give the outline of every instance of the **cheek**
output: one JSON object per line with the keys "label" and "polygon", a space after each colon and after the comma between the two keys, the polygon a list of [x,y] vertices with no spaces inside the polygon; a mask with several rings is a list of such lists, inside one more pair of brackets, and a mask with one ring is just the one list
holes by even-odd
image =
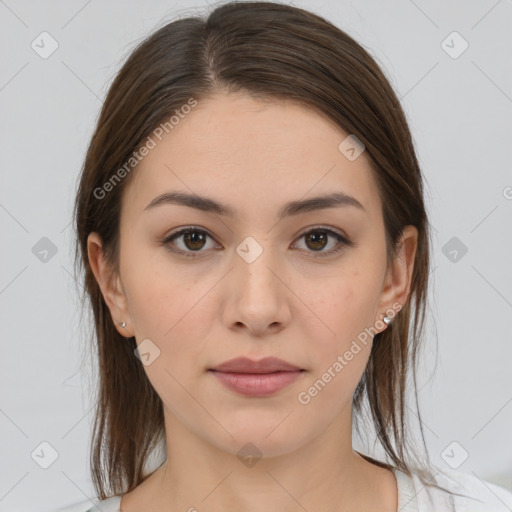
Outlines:
{"label": "cheek", "polygon": [[[353,279],[340,280],[333,284],[322,294],[318,294],[311,307],[330,329],[315,330],[311,328],[309,332],[314,333],[310,346],[312,354],[315,354],[311,377],[300,390],[302,394],[297,397],[307,412],[318,411],[314,413],[329,421],[340,412],[340,408],[351,403],[351,398],[368,362],[372,344],[372,338],[369,332],[364,330],[370,328],[376,293],[371,287],[369,282],[354,275]],[[318,320],[312,317],[312,321],[318,326]],[[320,331],[327,334],[319,335]]]}
{"label": "cheek", "polygon": [[136,339],[152,338],[161,350],[172,351],[175,356],[185,352],[193,353],[201,350],[200,342],[206,338],[207,330],[207,309],[209,302],[208,297],[204,296],[204,287],[199,287],[195,291],[188,286],[175,282],[168,282],[165,286],[162,281],[146,279],[140,292],[131,301],[132,310],[131,314],[136,328]]}
{"label": "cheek", "polygon": [[173,270],[168,257],[164,248],[152,247],[145,239],[138,244],[134,235],[126,239],[121,249],[122,258],[121,265],[121,270],[128,300],[129,313],[135,327],[137,341],[147,338],[159,340],[172,334],[173,328],[185,314],[185,300],[190,294],[191,284],[180,273]]}
{"label": "cheek", "polygon": [[136,330],[135,334],[138,346],[148,339],[153,343],[148,346],[159,355],[148,365],[144,365],[144,369],[154,389],[171,410],[185,422],[185,416],[195,410],[194,402],[186,390],[192,389],[191,383],[195,383],[205,371],[205,360],[204,355],[207,351],[208,328],[207,309],[212,306],[203,286],[194,287],[189,284],[183,284],[183,280],[172,278],[160,279],[157,272],[153,273],[148,272],[141,281],[132,280],[131,313]]}
{"label": "cheek", "polygon": [[310,300],[310,308],[319,316],[326,328],[322,330],[327,334],[323,338],[334,350],[342,350],[345,346],[349,346],[352,340],[372,326],[375,312],[375,306],[378,299],[379,283],[378,276],[369,271],[354,270],[344,275],[324,283],[323,289],[316,288],[316,292],[312,294],[311,289],[308,293]]}
{"label": "cheek", "polygon": [[[149,338],[160,350],[159,363],[177,377],[186,375],[193,371],[202,371],[201,362],[204,358],[205,344],[210,330],[214,296],[213,292],[215,279],[199,278],[193,274],[192,264],[188,269],[189,275],[172,266],[165,255],[138,255],[134,251],[133,255],[139,257],[138,261],[150,261],[145,265],[139,265],[135,257],[126,261],[125,274],[130,316],[135,327],[135,336],[138,344]],[[155,371],[147,367],[148,373],[156,377]]]}

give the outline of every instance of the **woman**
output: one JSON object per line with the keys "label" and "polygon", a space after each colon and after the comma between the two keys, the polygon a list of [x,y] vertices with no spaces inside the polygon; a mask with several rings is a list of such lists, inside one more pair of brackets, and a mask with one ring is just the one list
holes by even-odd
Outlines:
{"label": "woman", "polygon": [[[91,301],[95,320],[100,379],[92,458],[92,475],[102,511],[245,510],[390,512],[403,511],[508,510],[512,505],[511,493],[471,476],[430,465],[419,422],[423,451],[413,446],[406,388],[414,389],[417,352],[422,339],[428,286],[430,233],[424,202],[422,177],[405,117],[391,86],[371,56],[349,36],[319,16],[294,7],[266,2],[228,3],[214,10],[207,19],[187,18],[166,25],[143,42],[129,57],[110,88],[86,156],[76,201],[77,268],[84,271],[85,298]],[[353,450],[352,423],[364,437],[357,419],[369,418],[386,461]],[[149,457],[163,448],[163,463],[149,470]]]}

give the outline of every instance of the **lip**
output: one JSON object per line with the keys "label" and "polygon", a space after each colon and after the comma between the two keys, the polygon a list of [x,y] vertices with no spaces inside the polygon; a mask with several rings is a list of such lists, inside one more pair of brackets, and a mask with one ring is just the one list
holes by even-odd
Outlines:
{"label": "lip", "polygon": [[232,373],[209,370],[220,382],[233,391],[246,396],[261,397],[272,395],[290,384],[298,378],[304,371],[302,370],[267,373]]}
{"label": "lip", "polygon": [[288,372],[301,370],[302,369],[276,357],[268,357],[258,360],[254,360],[244,357],[238,357],[225,362],[211,369],[215,371],[235,373],[266,374],[276,372]]}
{"label": "lip", "polygon": [[209,370],[222,384],[233,391],[246,396],[259,397],[263,397],[271,395],[286,387],[296,380],[305,370],[277,358],[269,357],[256,361],[242,357],[230,360],[214,368]]}

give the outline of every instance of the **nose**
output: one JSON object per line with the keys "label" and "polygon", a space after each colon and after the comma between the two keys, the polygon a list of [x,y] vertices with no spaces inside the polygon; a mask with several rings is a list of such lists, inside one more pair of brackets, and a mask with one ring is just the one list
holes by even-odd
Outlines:
{"label": "nose", "polygon": [[254,336],[262,336],[270,331],[274,333],[283,329],[291,320],[291,307],[289,302],[293,295],[286,284],[287,279],[284,267],[279,262],[268,243],[268,239],[248,239],[243,241],[237,248],[234,260],[234,267],[230,273],[229,280],[230,295],[229,300],[229,307],[226,311],[226,322],[239,330],[243,328],[248,329]]}

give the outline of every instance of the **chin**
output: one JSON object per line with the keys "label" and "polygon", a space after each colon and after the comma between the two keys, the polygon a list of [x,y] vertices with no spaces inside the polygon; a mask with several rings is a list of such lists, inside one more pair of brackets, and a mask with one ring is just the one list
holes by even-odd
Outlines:
{"label": "chin", "polygon": [[[283,425],[278,426],[283,418],[280,418],[278,422],[274,421],[271,426],[266,422],[262,422],[258,425],[256,421],[239,428],[235,430],[226,428],[232,435],[232,437],[227,434],[222,439],[210,439],[210,441],[223,451],[238,456],[241,460],[245,457],[264,458],[278,457],[292,453],[308,442],[308,437],[314,438],[312,434],[308,436],[303,428],[299,430],[295,427],[290,430],[283,428]],[[300,431],[300,437],[296,434]]]}

